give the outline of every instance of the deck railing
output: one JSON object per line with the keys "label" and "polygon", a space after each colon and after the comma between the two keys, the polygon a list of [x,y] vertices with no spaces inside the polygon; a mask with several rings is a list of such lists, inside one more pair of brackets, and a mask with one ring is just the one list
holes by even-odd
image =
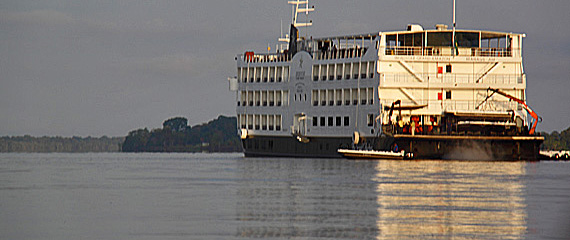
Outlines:
{"label": "deck railing", "polygon": [[[505,101],[490,100],[483,104],[480,103],[483,102],[484,98],[483,99],[473,100],[452,100],[448,99],[440,100],[418,100],[418,104],[408,100],[401,100],[402,106],[423,105],[427,105],[426,109],[425,107],[415,111],[429,110],[437,109],[443,111],[507,111],[511,110],[516,111],[521,111],[522,107],[517,102],[505,100]],[[381,104],[384,106],[390,106],[393,101],[389,100],[381,100]],[[409,115],[411,111],[402,111],[402,115]],[[398,112],[394,110],[393,114],[398,114]],[[475,108],[479,105],[479,109]]]}
{"label": "deck railing", "polygon": [[314,60],[323,60],[340,59],[355,58],[359,58],[365,55],[368,49],[368,47],[364,47],[366,48],[351,48],[335,49],[323,51],[314,51],[311,53],[313,57]]}
{"label": "deck railing", "polygon": [[245,62],[254,63],[275,62],[287,62],[291,60],[290,56],[288,54],[284,53],[274,53],[258,54],[260,53],[254,54],[252,51],[251,53],[241,54],[237,56]]}
{"label": "deck railing", "polygon": [[455,49],[451,47],[422,47],[400,46],[387,46],[385,49],[385,55],[414,56],[462,56],[485,57],[513,57],[513,50],[518,53],[514,55],[520,55],[517,49],[505,48],[471,48],[459,47]]}
{"label": "deck railing", "polygon": [[[449,83],[472,84],[478,83],[479,84],[500,84],[511,85],[520,84],[524,83],[524,74],[491,74],[487,75],[481,74],[465,74],[445,73],[443,74],[419,74],[423,79],[432,83]],[[394,83],[409,83],[418,82],[417,78],[410,74],[384,74],[383,80],[387,83],[393,82]]]}

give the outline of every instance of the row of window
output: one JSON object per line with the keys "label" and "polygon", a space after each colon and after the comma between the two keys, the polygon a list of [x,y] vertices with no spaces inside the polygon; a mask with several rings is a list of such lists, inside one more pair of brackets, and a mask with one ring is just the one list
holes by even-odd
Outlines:
{"label": "row of window", "polygon": [[[343,116],[345,117],[339,116],[313,116],[312,119],[312,126],[319,127],[317,126],[324,127],[331,127],[335,126],[338,127],[343,126],[345,127],[350,126],[350,117],[348,116]],[[371,127],[375,125],[374,124],[375,118],[373,114],[368,114],[367,117],[367,126]]]}
{"label": "row of window", "polygon": [[374,105],[374,88],[362,88],[358,89],[330,89],[312,90],[312,98],[313,106],[330,106],[353,105]]}
{"label": "row of window", "polygon": [[312,119],[312,126],[319,126],[323,127],[328,126],[330,127],[335,126],[345,126],[345,127],[350,125],[350,120],[349,116],[343,116],[345,117],[337,116],[336,117],[330,116],[326,117],[322,116],[321,117],[313,116]]}
{"label": "row of window", "polygon": [[[238,114],[238,121],[240,124],[240,128],[244,129],[255,130],[281,131],[282,121],[282,115],[272,115],[242,114]],[[346,127],[350,126],[350,116],[312,116],[312,126],[319,127],[339,127],[343,126]],[[373,114],[367,114],[367,126],[372,127],[374,124],[375,118]]]}
{"label": "row of window", "polygon": [[288,90],[264,90],[260,91],[241,91],[238,95],[237,106],[267,106],[271,107],[275,106],[279,107],[280,106],[288,106],[289,92]]}
{"label": "row of window", "polygon": [[[313,65],[313,80],[316,81],[320,80],[324,81],[328,80],[355,79],[359,79],[373,78],[375,70],[375,61],[369,61],[367,62],[355,62],[332,64],[325,64]],[[249,82],[251,83],[256,82],[278,82],[289,81],[289,66],[267,66],[263,67],[259,67],[241,67],[237,69],[237,76],[240,81],[244,83]]]}
{"label": "row of window", "polygon": [[281,131],[282,119],[281,115],[261,115],[243,114],[239,114],[238,117],[238,121],[240,124],[240,128],[244,129],[255,130]]}
{"label": "row of window", "polygon": [[251,82],[249,83],[256,82],[279,82],[288,81],[289,77],[289,66],[267,66],[265,67],[242,67],[237,69],[237,76],[240,82]]}
{"label": "row of window", "polygon": [[375,70],[375,61],[370,61],[368,62],[355,62],[349,63],[329,64],[313,65],[313,81],[340,80],[343,78],[347,80],[352,79],[359,79],[373,78]]}

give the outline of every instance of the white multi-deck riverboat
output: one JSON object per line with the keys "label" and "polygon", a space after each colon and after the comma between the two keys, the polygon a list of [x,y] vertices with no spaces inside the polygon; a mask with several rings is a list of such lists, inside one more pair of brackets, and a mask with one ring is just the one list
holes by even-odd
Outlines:
{"label": "white multi-deck riverboat", "polygon": [[526,104],[526,80],[522,60],[522,42],[524,34],[507,32],[451,29],[440,23],[433,29],[425,29],[415,23],[400,31],[389,31],[320,38],[300,36],[298,28],[311,26],[311,22],[299,22],[299,14],[307,14],[315,9],[306,1],[297,0],[288,2],[293,5],[293,19],[289,34],[279,40],[285,42],[272,53],[257,53],[249,51],[237,56],[237,76],[230,79],[230,89],[236,91],[237,125],[246,156],[341,157],[337,149],[362,149],[386,151],[405,151],[413,154],[414,158],[456,158],[467,148],[479,149],[488,159],[537,159],[540,145],[544,139],[534,133],[539,118]]}

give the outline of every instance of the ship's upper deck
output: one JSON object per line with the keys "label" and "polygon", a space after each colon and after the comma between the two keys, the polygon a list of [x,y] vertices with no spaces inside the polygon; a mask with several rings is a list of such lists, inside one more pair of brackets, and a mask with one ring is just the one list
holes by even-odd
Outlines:
{"label": "ship's upper deck", "polygon": [[[483,57],[521,57],[522,41],[526,34],[505,32],[480,30],[450,30],[444,25],[436,25],[436,29],[424,30],[420,25],[408,25],[407,30],[359,34],[306,39],[301,37],[297,41],[295,52],[306,51],[316,60],[344,59],[359,58],[372,49],[380,51],[379,55],[396,56],[460,56]],[[279,49],[274,53],[260,53],[248,52],[237,56],[237,59],[249,63],[284,62],[289,62],[292,57],[291,51],[287,49]],[[455,48],[452,40],[455,33]]]}
{"label": "ship's upper deck", "polygon": [[[314,60],[339,59],[344,59],[359,58],[363,56],[371,49],[377,49],[378,33],[366,33],[362,34],[349,35],[317,38],[312,38],[307,39],[303,37],[299,38],[297,42],[297,48],[295,52],[302,51],[308,52],[312,56]],[[288,62],[291,60],[292,56],[290,49],[278,49],[276,53],[256,53],[249,51],[242,54],[238,55],[236,59],[246,62],[251,63],[281,62]]]}
{"label": "ship's upper deck", "polygon": [[[493,31],[477,30],[448,30],[446,25],[436,25],[436,29],[424,30],[420,25],[409,25],[407,30],[403,31],[396,31],[382,32],[381,50],[386,55],[403,55],[426,56],[460,56],[483,57],[521,57],[522,39],[526,34]],[[455,35],[455,44],[453,44],[453,35]]]}

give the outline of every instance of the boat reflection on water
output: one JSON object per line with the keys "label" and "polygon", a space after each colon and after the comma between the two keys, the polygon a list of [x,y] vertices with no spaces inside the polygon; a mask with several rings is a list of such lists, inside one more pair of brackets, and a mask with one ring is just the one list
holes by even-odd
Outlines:
{"label": "boat reflection on water", "polygon": [[244,158],[238,168],[240,181],[237,188],[236,218],[237,224],[236,237],[267,238],[304,238],[321,237],[339,239],[415,239],[438,238],[469,239],[477,238],[496,239],[515,239],[524,238],[527,217],[524,192],[525,162],[396,161],[351,161],[339,159],[266,159]]}
{"label": "boat reflection on water", "polygon": [[377,192],[378,212],[377,226],[379,230],[377,239],[421,239],[437,237],[453,237],[453,239],[501,239],[505,238],[512,239],[523,238],[526,231],[526,221],[527,217],[524,193],[525,187],[522,182],[522,178],[525,174],[525,162],[463,162],[425,161],[405,162],[383,161],[378,163],[376,167],[377,173],[374,180],[378,182]]}

